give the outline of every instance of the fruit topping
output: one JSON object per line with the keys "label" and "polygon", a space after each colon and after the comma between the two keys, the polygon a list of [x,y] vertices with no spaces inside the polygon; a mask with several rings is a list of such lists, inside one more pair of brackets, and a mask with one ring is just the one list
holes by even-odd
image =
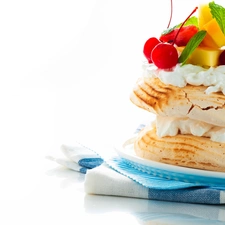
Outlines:
{"label": "fruit topping", "polygon": [[220,28],[218,23],[217,22],[215,18],[214,18],[204,25],[203,26],[203,30],[206,30],[208,35],[209,35],[215,44],[216,44],[217,48],[219,48],[225,45],[225,36]]}
{"label": "fruit topping", "polygon": [[[181,29],[177,28],[173,30],[169,33],[165,34],[162,34],[160,37],[160,41],[164,42],[173,43],[173,42],[178,46],[186,46],[190,39],[198,32],[198,28],[194,25],[190,25],[188,26],[182,27]],[[178,31],[179,31],[180,32],[176,39],[175,41],[175,39],[176,35]]]}
{"label": "fruit topping", "polygon": [[[172,38],[172,40],[168,40],[164,42],[160,42],[157,38],[154,37],[147,40],[144,46],[143,52],[149,63],[154,63],[158,68],[163,69],[170,69],[174,67],[178,62],[178,54],[177,50],[174,46],[181,31],[182,33],[183,31],[183,38],[180,38],[180,41],[185,39],[186,41],[186,36],[187,36],[189,40],[194,35],[187,35],[187,33],[190,34],[190,30],[193,30],[192,27],[187,29],[183,29],[184,27],[183,28],[184,25],[191,16],[197,9],[197,6],[187,18],[175,32]],[[196,32],[192,33],[196,35]],[[168,34],[164,36],[168,36]],[[171,12],[172,14],[172,9]]]}
{"label": "fruit topping", "polygon": [[[203,4],[198,7],[196,7],[183,23],[179,24],[173,28],[169,28],[172,17],[172,0],[171,1],[171,15],[167,29],[160,36],[158,40],[156,37],[149,38],[145,43],[143,51],[145,56],[149,63],[153,63],[160,69],[171,69],[179,63],[182,65],[188,63],[205,67],[213,67],[221,65],[225,65],[225,8],[217,4],[213,1],[207,4]],[[198,8],[199,10],[198,17],[192,16],[196,11]]]}
{"label": "fruit topping", "polygon": [[153,62],[158,68],[163,69],[167,69],[172,68],[175,66],[176,66],[178,59],[178,54],[177,50],[172,44],[166,43],[161,43],[157,45],[156,46],[153,50],[151,56]]}
{"label": "fruit topping", "polygon": [[[179,63],[182,63],[182,65],[186,63],[186,61],[190,58],[193,53],[197,48],[204,38],[206,34],[206,31],[202,30],[203,31],[200,31],[193,36],[188,43],[184,48],[178,60]],[[200,59],[201,61],[201,58]]]}
{"label": "fruit topping", "polygon": [[[222,65],[222,60],[225,64],[225,53],[223,57],[222,55],[221,53],[224,51],[220,49],[214,49],[207,47],[197,47],[188,58],[186,62],[190,64],[193,64],[205,67],[206,65],[211,67],[215,67],[219,65]],[[178,51],[181,52],[183,51],[184,47],[177,47]],[[221,58],[221,62],[219,64],[219,58]]]}
{"label": "fruit topping", "polygon": [[202,30],[204,25],[209,22],[209,21],[213,19],[210,8],[209,9],[209,4],[201,4],[199,5],[198,14],[198,25],[200,30]]}
{"label": "fruit topping", "polygon": [[149,63],[152,63],[151,54],[152,51],[155,46],[161,42],[156,38],[154,37],[152,37],[148,39],[145,43],[143,51],[144,54]]}
{"label": "fruit topping", "polygon": [[219,64],[221,65],[225,65],[225,51],[222,51],[222,52],[219,57]]}

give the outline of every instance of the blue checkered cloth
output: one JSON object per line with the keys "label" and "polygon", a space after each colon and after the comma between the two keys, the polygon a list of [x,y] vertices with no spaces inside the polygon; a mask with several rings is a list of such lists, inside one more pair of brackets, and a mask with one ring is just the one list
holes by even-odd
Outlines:
{"label": "blue checkered cloth", "polygon": [[67,158],[60,158],[49,156],[45,157],[51,160],[56,162],[61,165],[72,170],[86,174],[88,170],[92,169],[102,164],[104,160],[96,153],[87,148],[82,147],[81,145],[77,143],[78,144],[73,146],[63,145],[61,146],[61,150],[64,155]]}
{"label": "blue checkered cloth", "polygon": [[225,179],[224,181],[224,185],[213,185],[202,182],[187,182],[171,179],[166,179],[150,173],[134,166],[127,161],[115,154],[113,154],[111,158],[104,159],[92,149],[79,144],[72,147],[63,145],[61,149],[66,158],[60,159],[53,158],[54,161],[68,168],[85,174],[85,191],[89,194],[111,195],[150,199],[168,201],[190,203],[213,204],[225,204]]}

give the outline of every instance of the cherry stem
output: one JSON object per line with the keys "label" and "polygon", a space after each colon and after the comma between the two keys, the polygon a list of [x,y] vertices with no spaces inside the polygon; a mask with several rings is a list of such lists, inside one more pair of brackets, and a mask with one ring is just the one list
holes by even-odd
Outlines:
{"label": "cherry stem", "polygon": [[194,14],[198,8],[199,7],[195,7],[195,8],[191,13],[181,25],[178,31],[177,32],[172,44],[173,45],[174,45],[177,37],[181,29],[189,18],[193,15],[191,14]]}
{"label": "cherry stem", "polygon": [[170,26],[171,20],[172,20],[173,8],[173,1],[172,0],[170,1],[171,3],[171,9],[169,22],[167,28],[167,30]]}

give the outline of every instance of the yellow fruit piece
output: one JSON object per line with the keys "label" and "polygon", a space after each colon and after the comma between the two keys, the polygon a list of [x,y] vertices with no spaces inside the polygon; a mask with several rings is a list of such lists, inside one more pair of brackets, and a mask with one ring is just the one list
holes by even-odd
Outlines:
{"label": "yellow fruit piece", "polygon": [[220,27],[217,22],[216,19],[213,19],[211,20],[203,26],[203,30],[206,30],[207,32],[211,37],[216,44],[219,48],[225,45],[225,36],[220,28]]}
{"label": "yellow fruit piece", "polygon": [[214,41],[212,37],[207,33],[206,34],[206,35],[202,42],[201,42],[200,46],[202,46],[216,49],[217,47],[218,49],[218,46]]}
{"label": "yellow fruit piece", "polygon": [[[197,65],[205,67],[215,67],[219,65],[219,57],[223,50],[221,49],[214,49],[206,47],[197,47],[194,51],[190,56],[187,62],[188,63],[195,65]],[[183,51],[184,47],[179,47],[177,48],[180,53]]]}
{"label": "yellow fruit piece", "polygon": [[200,4],[198,10],[198,17],[199,29],[202,30],[203,26],[211,20],[213,19],[212,16],[211,11],[209,7],[209,4]]}

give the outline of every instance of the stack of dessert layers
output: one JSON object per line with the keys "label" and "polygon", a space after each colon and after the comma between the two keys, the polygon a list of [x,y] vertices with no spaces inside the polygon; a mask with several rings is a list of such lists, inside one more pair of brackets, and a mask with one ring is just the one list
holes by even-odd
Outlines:
{"label": "stack of dessert layers", "polygon": [[174,165],[213,171],[225,171],[225,66],[221,66],[214,68],[205,68],[188,64],[183,66],[177,65],[176,68],[170,71],[160,70],[149,64],[144,65],[144,75],[137,80],[129,99],[137,106],[150,112],[156,114],[156,120],[150,126],[146,126],[138,135],[134,144],[134,150],[139,157],[151,160]]}

